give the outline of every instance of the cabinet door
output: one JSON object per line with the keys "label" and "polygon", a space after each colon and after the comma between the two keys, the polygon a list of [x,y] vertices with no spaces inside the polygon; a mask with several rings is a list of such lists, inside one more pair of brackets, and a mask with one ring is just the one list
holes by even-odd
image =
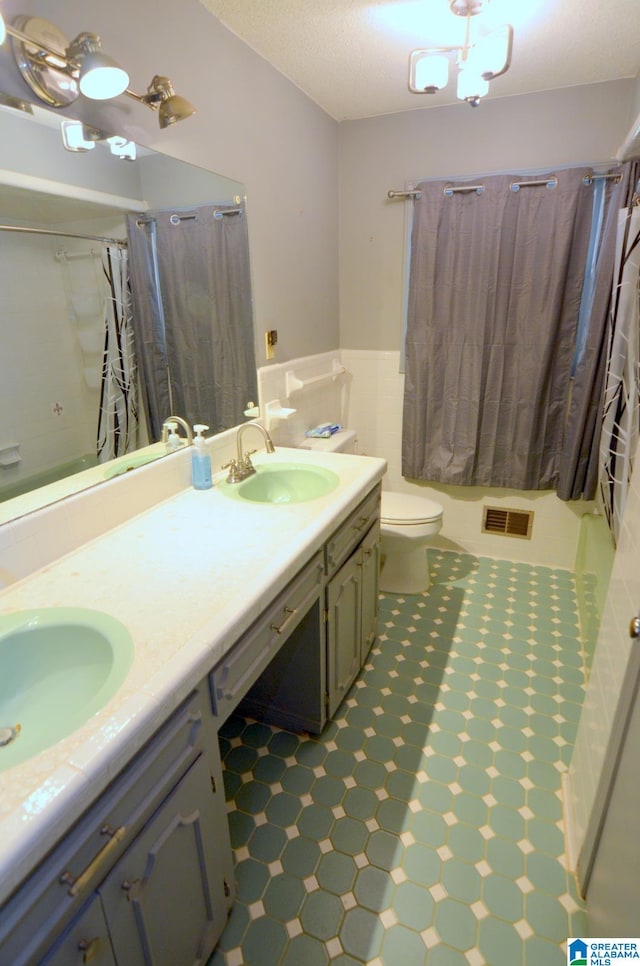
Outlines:
{"label": "cabinet door", "polygon": [[90,963],[94,966],[116,966],[116,961],[114,957],[106,923],[99,898],[95,895],[76,917],[68,928],[41,961],[41,966],[78,966],[85,963]]}
{"label": "cabinet door", "polygon": [[206,962],[226,922],[226,907],[223,856],[225,843],[218,830],[227,826],[222,785],[214,792],[206,759],[200,756],[166,799],[99,888],[117,962],[129,966],[190,966]]}
{"label": "cabinet door", "polygon": [[362,632],[360,666],[364,664],[368,653],[377,636],[378,629],[379,597],[380,547],[380,531],[379,522],[370,529],[361,546],[362,580]]}
{"label": "cabinet door", "polygon": [[332,717],[361,668],[361,602],[362,568],[359,550],[345,563],[327,585],[327,658],[328,714]]}

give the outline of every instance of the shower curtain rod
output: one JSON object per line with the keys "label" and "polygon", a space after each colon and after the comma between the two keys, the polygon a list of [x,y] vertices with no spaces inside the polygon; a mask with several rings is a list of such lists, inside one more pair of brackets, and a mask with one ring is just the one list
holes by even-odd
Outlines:
{"label": "shower curtain rod", "polygon": [[[199,217],[197,213],[188,213],[182,214],[174,213],[169,216],[169,221],[171,225],[176,226],[180,224],[184,221],[198,221]],[[214,212],[214,217],[218,220],[224,216],[242,214],[243,208],[231,208],[225,209],[217,208]],[[152,215],[136,219],[136,227],[141,228],[148,224],[157,222],[157,218]]]}
{"label": "shower curtain rod", "polygon": [[[512,181],[509,189],[515,192],[522,187],[545,186],[551,189],[557,187],[557,176],[546,179],[523,181]],[[480,195],[484,190],[484,184],[462,185],[457,186],[447,185],[442,191],[447,197],[455,193],[475,192]],[[387,191],[387,197],[392,200],[397,198],[417,200],[421,198],[421,191],[415,190],[391,190]],[[607,180],[612,179],[619,181],[622,176],[618,173],[610,173],[608,174],[595,174],[583,178],[583,185],[588,186],[597,180]]]}
{"label": "shower curtain rod", "polygon": [[0,225],[0,231],[31,233],[61,237],[72,238],[95,241],[114,244],[123,247],[127,247],[127,241],[124,239],[111,238],[103,236],[80,234],[58,230],[27,227],[6,225]]}

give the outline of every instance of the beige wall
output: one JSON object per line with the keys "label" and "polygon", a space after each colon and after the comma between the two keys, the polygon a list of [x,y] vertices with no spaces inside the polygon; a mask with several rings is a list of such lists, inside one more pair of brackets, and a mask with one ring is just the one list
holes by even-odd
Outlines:
{"label": "beige wall", "polygon": [[424,109],[340,124],[340,269],[341,347],[392,350],[400,347],[405,259],[405,236],[409,202],[387,200],[388,189],[401,189],[407,181],[428,177],[462,177],[500,171],[519,172],[610,160],[629,127],[635,82],[623,81],[485,101],[475,110],[464,104]]}

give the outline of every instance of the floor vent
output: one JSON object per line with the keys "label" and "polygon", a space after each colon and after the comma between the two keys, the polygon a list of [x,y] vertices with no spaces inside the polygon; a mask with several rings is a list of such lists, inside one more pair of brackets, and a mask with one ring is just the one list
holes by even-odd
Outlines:
{"label": "floor vent", "polygon": [[484,506],[482,532],[528,539],[531,537],[534,512]]}

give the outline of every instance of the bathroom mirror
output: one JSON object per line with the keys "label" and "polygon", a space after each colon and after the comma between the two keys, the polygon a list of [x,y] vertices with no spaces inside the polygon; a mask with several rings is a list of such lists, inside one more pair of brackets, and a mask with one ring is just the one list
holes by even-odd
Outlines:
{"label": "bathroom mirror", "polygon": [[[4,147],[0,179],[0,225],[44,229],[51,234],[0,230],[1,325],[3,349],[0,356],[0,523],[61,497],[49,487],[55,477],[75,475],[68,493],[83,488],[87,455],[94,453],[100,396],[104,324],[100,303],[103,282],[102,239],[126,239],[126,214],[171,208],[184,210],[202,204],[244,204],[243,184],[189,164],[140,147],[134,162],[114,156],[106,142],[82,154],[63,148],[59,115],[35,106],[30,114],[2,107],[0,111],[0,138]],[[255,365],[253,329],[249,318],[246,350]],[[141,419],[140,447],[150,442],[145,419]],[[241,398],[255,399],[255,382]],[[32,491],[26,510],[20,492]],[[100,478],[113,476],[102,463]],[[90,475],[86,485],[94,485],[96,478]]]}

